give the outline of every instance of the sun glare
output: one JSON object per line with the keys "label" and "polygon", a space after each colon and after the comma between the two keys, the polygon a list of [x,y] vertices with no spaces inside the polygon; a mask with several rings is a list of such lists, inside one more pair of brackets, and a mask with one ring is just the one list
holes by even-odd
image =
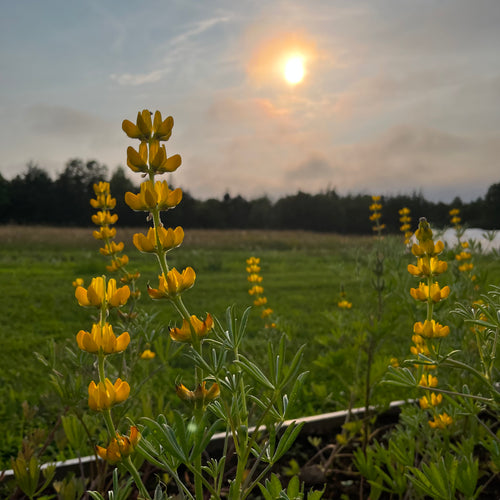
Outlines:
{"label": "sun glare", "polygon": [[284,70],[284,76],[286,80],[289,84],[294,85],[299,83],[303,80],[305,73],[304,65],[304,61],[302,57],[298,56],[293,56],[287,60]]}

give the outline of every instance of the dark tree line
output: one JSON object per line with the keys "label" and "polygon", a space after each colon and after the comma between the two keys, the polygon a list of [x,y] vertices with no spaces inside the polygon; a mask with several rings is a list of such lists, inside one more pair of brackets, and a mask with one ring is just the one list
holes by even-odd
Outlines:
{"label": "dark tree line", "polygon": [[[274,201],[264,197],[248,200],[240,196],[232,197],[227,193],[222,199],[197,200],[185,191],[180,205],[168,213],[165,222],[170,226],[181,225],[188,228],[295,229],[356,234],[371,233],[372,223],[368,220],[371,197],[365,194],[339,196],[333,189],[317,194],[309,194],[301,191]],[[34,224],[72,226],[91,226],[91,216],[94,212],[88,201],[94,196],[93,184],[104,179],[110,181],[112,194],[117,200],[116,212],[121,226],[144,226],[145,213],[135,213],[123,202],[125,191],[137,192],[138,188],[125,174],[124,168],[118,167],[110,176],[107,167],[95,161],[85,162],[79,159],[71,159],[54,181],[45,170],[34,164],[29,164],[23,173],[8,181],[0,173],[0,223]],[[400,224],[398,210],[405,206],[410,208],[414,227],[419,217],[426,216],[437,228],[449,225],[449,209],[460,208],[462,220],[469,226],[490,229],[500,229],[500,183],[490,185],[485,197],[466,203],[457,198],[450,204],[430,202],[419,193],[383,197],[382,222],[386,224],[388,232],[398,232]]]}

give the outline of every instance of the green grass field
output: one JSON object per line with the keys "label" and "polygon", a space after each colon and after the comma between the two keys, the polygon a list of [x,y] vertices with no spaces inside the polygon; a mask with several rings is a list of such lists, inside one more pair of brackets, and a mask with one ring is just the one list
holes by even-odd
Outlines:
{"label": "green grass field", "polygon": [[[290,352],[305,344],[303,369],[310,372],[297,414],[325,412],[363,403],[367,339],[376,339],[371,381],[374,385],[373,402],[385,402],[404,396],[393,389],[377,385],[392,357],[401,358],[409,352],[413,323],[425,314],[409,295],[409,288],[419,283],[406,272],[407,264],[415,260],[406,250],[400,237],[388,237],[378,244],[373,237],[356,237],[300,232],[189,230],[183,245],[171,253],[169,264],[180,269],[191,265],[197,272],[196,284],[183,298],[193,313],[203,316],[207,311],[224,321],[225,309],[233,304],[240,314],[251,304],[244,260],[253,255],[260,258],[265,293],[281,331],[287,334]],[[80,277],[88,284],[92,277],[104,274],[107,260],[98,253],[99,244],[91,236],[91,229],[79,229],[3,226],[0,230],[0,288],[2,303],[0,366],[0,429],[3,435],[10,435],[0,451],[3,466],[19,444],[25,425],[23,419],[23,401],[27,401],[41,422],[46,420],[53,424],[57,416],[57,405],[49,379],[50,369],[39,361],[35,352],[49,358],[53,344],[62,353],[66,346],[76,347],[75,336],[80,329],[89,329],[92,323],[89,311],[79,307],[74,297],[73,279]],[[146,283],[157,284],[158,267],[153,257],[141,254],[131,245],[132,230],[118,230],[116,241],[124,241],[130,260],[129,269],[141,271],[139,286],[142,292],[139,308],[149,314],[158,313],[154,320],[155,334],[149,333],[144,337],[159,353],[167,341],[167,326],[179,323],[176,313],[167,302],[152,302],[146,294]],[[460,332],[448,341],[460,345],[464,337],[463,326],[449,314],[455,300],[467,300],[476,292],[451,266],[443,281],[452,284],[453,295],[437,312]],[[156,398],[155,408],[161,410],[164,394],[172,394],[178,371],[183,368],[182,355],[170,366],[162,366],[159,355],[147,370],[159,379],[151,378]],[[246,348],[258,359],[270,343],[278,340],[280,333],[265,326],[257,311],[251,314]],[[500,264],[494,256],[475,255],[480,286],[499,282]],[[376,253],[384,255],[383,290],[379,298],[373,286]],[[353,305],[351,310],[341,310],[336,306],[342,286]],[[77,377],[76,373],[66,373],[65,378]]]}

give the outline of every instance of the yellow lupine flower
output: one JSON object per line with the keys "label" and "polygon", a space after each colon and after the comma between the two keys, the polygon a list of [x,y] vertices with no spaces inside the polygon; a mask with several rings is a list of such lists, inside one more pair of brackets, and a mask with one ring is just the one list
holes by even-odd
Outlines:
{"label": "yellow lupine flower", "polygon": [[99,249],[100,253],[105,256],[106,256],[112,255],[116,253],[122,252],[124,248],[124,242],[116,243],[112,240],[108,245]]}
{"label": "yellow lupine flower", "polygon": [[140,357],[141,359],[148,360],[155,358],[156,355],[155,352],[151,351],[150,349],[146,349],[141,353]]}
{"label": "yellow lupine flower", "polygon": [[75,297],[77,298],[79,305],[86,307],[94,306],[95,307],[101,307],[105,301],[110,307],[118,307],[124,305],[127,301],[130,295],[130,288],[126,285],[117,289],[115,279],[109,279],[107,285],[107,291],[105,288],[105,279],[101,277],[93,278],[87,290],[83,286],[78,286],[75,291]]}
{"label": "yellow lupine flower", "polygon": [[260,258],[257,258],[252,256],[246,260],[247,265],[258,265],[260,262]]}
{"label": "yellow lupine flower", "polygon": [[381,213],[379,212],[375,212],[369,216],[369,220],[372,221],[374,221],[381,218]]}
{"label": "yellow lupine flower", "polygon": [[151,112],[148,110],[144,110],[138,113],[137,119],[135,124],[128,120],[124,120],[122,123],[122,129],[130,138],[134,138],[143,141],[149,141],[151,138],[162,141],[167,141],[171,135],[174,123],[173,118],[169,115],[164,121],[162,119],[160,110],[155,112],[153,121],[151,121]]}
{"label": "yellow lupine flower", "polygon": [[88,389],[88,404],[91,409],[96,411],[100,411],[111,408],[115,404],[125,401],[128,397],[130,393],[130,387],[128,383],[118,378],[113,385],[107,377],[104,383],[100,381],[97,385],[94,381],[90,382]]}
{"label": "yellow lupine flower", "polygon": [[381,196],[379,195],[372,195],[371,198],[373,202],[377,202],[381,200]]}
{"label": "yellow lupine flower", "polygon": [[156,231],[158,234],[161,246],[163,251],[168,251],[181,245],[184,238],[184,231],[182,227],[179,226],[174,229],[170,228],[166,229],[164,227],[160,227],[155,230],[155,228],[149,228],[147,235],[140,233],[133,234],[133,243],[139,251],[146,253],[151,253],[155,251],[156,247]]}
{"label": "yellow lupine flower", "polygon": [[125,133],[131,138],[138,139],[142,141],[147,141],[151,138],[152,128],[151,114],[149,110],[143,110],[142,112],[138,112],[137,119],[135,124],[128,120],[124,120],[122,123],[122,128]]}
{"label": "yellow lupine flower", "polygon": [[248,291],[249,294],[252,295],[258,295],[263,293],[264,292],[264,288],[263,287],[258,285],[253,285]]}
{"label": "yellow lupine flower", "polygon": [[130,208],[135,211],[150,211],[154,208],[158,208],[160,210],[166,210],[173,208],[179,204],[182,198],[182,191],[179,187],[171,191],[166,181],[156,181],[154,184],[150,181],[146,181],[141,184],[139,194],[136,195],[130,192],[125,193],[125,201]]}
{"label": "yellow lupine flower", "polygon": [[450,332],[449,326],[444,326],[434,320],[425,320],[424,323],[420,322],[416,322],[414,325],[414,333],[421,336],[425,338],[440,338],[448,336]]}
{"label": "yellow lupine flower", "polygon": [[374,203],[369,206],[369,210],[372,211],[376,212],[381,210],[382,208],[382,204],[378,203]]}
{"label": "yellow lupine flower", "polygon": [[436,377],[431,374],[423,374],[420,380],[419,385],[423,387],[437,387],[438,383],[438,381],[437,377]]}
{"label": "yellow lupine flower", "polygon": [[208,312],[206,318],[203,322],[194,315],[191,316],[189,323],[184,317],[181,329],[174,327],[170,329],[170,335],[173,340],[179,342],[192,342],[191,325],[197,338],[200,339],[208,335],[214,324],[212,317]]}
{"label": "yellow lupine flower", "polygon": [[141,143],[137,152],[133,147],[129,146],[127,149],[127,165],[132,171],[137,172],[141,172],[145,173],[148,172],[148,162],[147,164],[148,156],[148,150],[146,142],[141,142]]}
{"label": "yellow lupine flower", "polygon": [[220,389],[217,383],[213,383],[209,390],[206,389],[206,382],[204,381],[193,391],[189,390],[182,384],[176,385],[176,392],[179,398],[192,404],[196,407],[201,408],[205,408],[207,403],[217,398],[220,394]]}
{"label": "yellow lupine flower", "polygon": [[116,433],[116,437],[111,440],[107,448],[104,448],[96,445],[96,451],[99,456],[111,464],[115,464],[121,460],[121,459],[131,455],[140,439],[140,434],[137,427],[131,425],[129,435],[131,436],[122,436]]}
{"label": "yellow lupine flower", "polygon": [[159,141],[167,141],[171,136],[174,123],[173,117],[169,116],[164,120],[162,120],[161,111],[156,111],[154,116],[153,125],[153,138]]}
{"label": "yellow lupine flower", "polygon": [[429,426],[432,428],[437,429],[441,429],[441,430],[445,428],[453,423],[453,421],[452,417],[443,412],[442,414],[437,414],[439,415],[434,416],[434,420],[430,421],[428,421]]}
{"label": "yellow lupine flower", "polygon": [[262,311],[261,316],[261,318],[265,318],[269,316],[273,313],[273,310],[270,308],[266,308]]}
{"label": "yellow lupine flower", "polygon": [[348,309],[352,308],[352,303],[344,299],[337,303],[337,306],[342,309]]}
{"label": "yellow lupine flower", "polygon": [[247,274],[248,273],[250,274],[255,273],[259,273],[261,270],[260,266],[257,265],[257,264],[253,264],[246,267]]}
{"label": "yellow lupine flower", "polygon": [[109,272],[114,272],[127,265],[129,261],[128,255],[124,255],[120,257],[115,257],[111,263],[111,265],[107,265],[106,268]]}
{"label": "yellow lupine flower", "polygon": [[430,297],[430,299],[435,303],[447,298],[450,294],[450,290],[449,285],[441,288],[437,282],[434,282],[430,287],[421,281],[418,288],[411,288],[410,291],[411,296],[416,300],[423,301],[428,301]]}
{"label": "yellow lupine flower", "polygon": [[430,398],[427,396],[423,396],[423,397],[419,399],[419,402],[421,409],[429,409],[437,406],[441,403],[443,398],[442,394],[437,394],[433,392],[432,394],[431,392]]}
{"label": "yellow lupine flower", "polygon": [[435,243],[431,238],[426,240],[422,241],[418,244],[412,244],[412,253],[417,257],[421,257],[425,255],[430,257],[434,257],[441,253],[444,249],[444,243],[440,240]]}
{"label": "yellow lupine flower", "polygon": [[166,276],[163,274],[159,276],[159,284],[158,289],[154,289],[148,286],[148,293],[152,299],[161,299],[166,298],[173,299],[194,285],[196,277],[195,271],[190,267],[188,267],[180,273],[174,267],[169,271]]}
{"label": "yellow lupine flower", "polygon": [[474,268],[474,264],[470,262],[466,263],[465,263],[459,266],[458,268],[460,272],[466,272],[470,271]]}
{"label": "yellow lupine flower", "polygon": [[259,283],[263,281],[263,278],[257,274],[250,274],[247,278],[248,281],[252,283]]}
{"label": "yellow lupine flower", "polygon": [[83,286],[84,282],[85,281],[81,278],[76,278],[72,283],[72,284],[75,288],[79,286]]}
{"label": "yellow lupine flower", "polygon": [[116,198],[114,198],[109,194],[100,194],[96,196],[96,199],[90,199],[90,203],[93,208],[97,209],[99,208],[107,210],[111,210],[115,208],[116,204]]}
{"label": "yellow lupine flower", "polygon": [[160,173],[173,172],[181,165],[182,161],[181,156],[176,154],[167,158],[166,149],[164,145],[160,146],[158,141],[154,141],[150,143],[149,155],[150,157],[150,163],[151,169],[155,172]]}
{"label": "yellow lupine flower", "polygon": [[118,219],[118,215],[116,214],[110,214],[110,212],[106,211],[99,211],[91,217],[93,223],[99,226],[105,226],[115,224]]}
{"label": "yellow lupine flower", "polygon": [[90,333],[81,329],[76,336],[78,347],[82,350],[87,352],[96,354],[101,351],[105,354],[110,354],[124,351],[127,347],[130,341],[130,336],[128,332],[124,332],[116,338],[111,324],[105,323],[104,325],[94,324]]}
{"label": "yellow lupine flower", "polygon": [[93,185],[93,189],[96,196],[105,196],[109,194],[110,194],[110,185],[109,183],[104,181],[99,181],[101,182],[95,183]]}
{"label": "yellow lupine flower", "polygon": [[432,276],[436,276],[446,271],[448,266],[445,261],[441,261],[436,257],[429,258],[419,258],[417,262],[417,266],[409,264],[407,268],[409,273],[417,277]]}
{"label": "yellow lupine flower", "polygon": [[263,305],[267,304],[268,301],[266,297],[258,297],[254,300],[253,304],[258,307]]}
{"label": "yellow lupine flower", "polygon": [[463,260],[467,260],[472,258],[472,254],[470,252],[462,251],[459,254],[455,255],[455,259],[459,261]]}
{"label": "yellow lupine flower", "polygon": [[116,228],[102,227],[97,230],[93,231],[93,237],[98,240],[100,240],[113,239],[116,235]]}

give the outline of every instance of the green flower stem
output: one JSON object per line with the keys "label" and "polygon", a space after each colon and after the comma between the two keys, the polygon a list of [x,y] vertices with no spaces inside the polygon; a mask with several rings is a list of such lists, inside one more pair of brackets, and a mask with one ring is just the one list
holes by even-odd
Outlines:
{"label": "green flower stem", "polygon": [[125,467],[132,477],[141,495],[141,497],[147,500],[151,500],[151,496],[149,494],[142,481],[141,477],[131,459],[129,455],[122,463]]}
{"label": "green flower stem", "polygon": [[111,409],[107,409],[102,411],[103,416],[109,436],[110,440],[116,438],[116,430],[113,423],[111,415]]}

